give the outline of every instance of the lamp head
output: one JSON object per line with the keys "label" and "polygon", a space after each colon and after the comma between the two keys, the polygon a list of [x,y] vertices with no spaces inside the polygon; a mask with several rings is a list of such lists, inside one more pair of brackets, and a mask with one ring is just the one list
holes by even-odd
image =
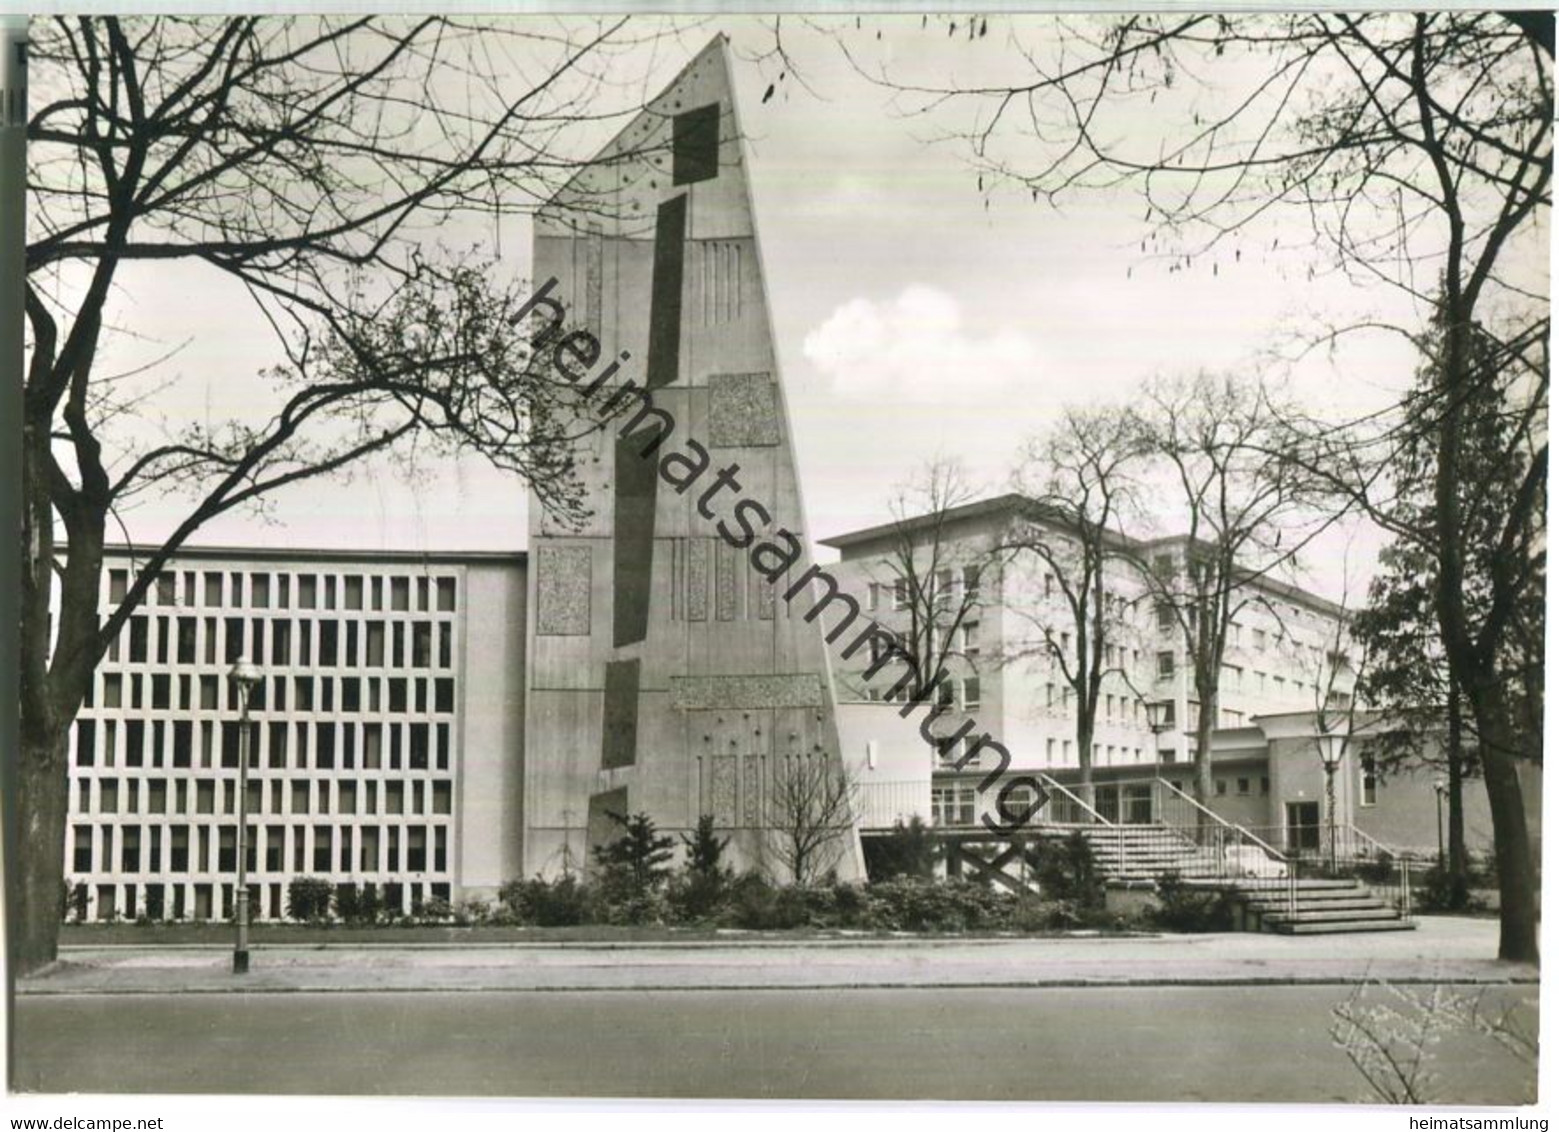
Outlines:
{"label": "lamp head", "polygon": [[1161,701],[1146,701],[1144,705],[1149,729],[1156,735],[1164,729],[1165,704]]}
{"label": "lamp head", "polygon": [[262,672],[245,657],[240,657],[233,665],[229,671],[228,676],[238,687],[240,691],[246,694],[262,679]]}

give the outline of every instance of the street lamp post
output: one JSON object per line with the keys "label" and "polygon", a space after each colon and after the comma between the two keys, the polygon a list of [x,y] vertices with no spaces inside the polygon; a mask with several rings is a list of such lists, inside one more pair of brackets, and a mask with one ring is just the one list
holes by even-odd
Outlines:
{"label": "street lamp post", "polygon": [[1447,782],[1443,779],[1437,779],[1434,783],[1434,789],[1436,797],[1437,831],[1437,859],[1440,870],[1443,872],[1445,868],[1445,846],[1443,816],[1443,808],[1449,788]]}
{"label": "street lamp post", "polygon": [[230,670],[229,677],[237,688],[240,704],[237,856],[237,885],[235,895],[235,921],[236,933],[232,972],[236,975],[246,974],[249,969],[248,931],[249,927],[249,895],[247,883],[247,777],[250,748],[250,732],[249,709],[251,692],[261,678],[260,671],[245,658],[240,657]]}
{"label": "street lamp post", "polygon": [[1328,866],[1333,873],[1336,869],[1336,839],[1337,833],[1335,775],[1345,755],[1348,739],[1346,735],[1327,732],[1320,736],[1319,742],[1325,775],[1325,785],[1328,831]]}

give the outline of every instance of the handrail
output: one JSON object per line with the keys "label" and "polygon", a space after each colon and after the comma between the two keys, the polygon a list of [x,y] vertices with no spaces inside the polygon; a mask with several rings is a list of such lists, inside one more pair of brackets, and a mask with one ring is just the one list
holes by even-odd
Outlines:
{"label": "handrail", "polygon": [[1074,803],[1090,814],[1101,824],[1112,827],[1116,824],[1105,817],[1090,805],[1044,772],[1037,772],[1038,776],[1044,783],[1059,792]]}
{"label": "handrail", "polygon": [[1160,783],[1174,794],[1189,802],[1198,811],[1210,817],[1220,825],[1245,837],[1267,852],[1272,857],[1279,860],[1287,860],[1286,856],[1258,837],[1242,827],[1229,822],[1190,796],[1162,778],[1156,778],[1155,782]]}
{"label": "handrail", "polygon": [[1379,853],[1383,853],[1394,859],[1402,859],[1405,855],[1401,850],[1386,844],[1366,833],[1350,822],[1346,828],[1355,836]]}

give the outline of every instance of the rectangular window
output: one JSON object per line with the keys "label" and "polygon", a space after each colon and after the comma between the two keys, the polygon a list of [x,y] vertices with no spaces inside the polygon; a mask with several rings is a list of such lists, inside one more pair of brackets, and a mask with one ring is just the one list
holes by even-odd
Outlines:
{"label": "rectangular window", "polygon": [[980,566],[970,565],[962,568],[962,581],[965,597],[971,601],[980,599],[982,572]]}
{"label": "rectangular window", "polygon": [[148,657],[149,636],[148,631],[148,618],[140,616],[132,616],[129,621],[130,629],[129,659],[130,663],[145,663]]}
{"label": "rectangular window", "polygon": [[128,589],[128,571],[124,569],[111,569],[109,573],[109,601],[116,604],[125,601]]}
{"label": "rectangular window", "polygon": [[333,620],[320,621],[319,665],[335,666],[338,662],[338,623]]}
{"label": "rectangular window", "polygon": [[268,726],[267,765],[273,769],[286,767],[287,759],[289,728],[287,723],[280,721],[271,721]]}
{"label": "rectangular window", "polygon": [[964,710],[969,711],[979,708],[981,702],[980,677],[968,677],[962,681],[962,697]]}
{"label": "rectangular window", "polygon": [[225,631],[225,648],[224,659],[226,663],[231,664],[243,656],[245,646],[244,637],[245,623],[242,618],[226,618],[224,627]]}
{"label": "rectangular window", "polygon": [[1377,805],[1378,781],[1377,768],[1374,756],[1366,753],[1361,755],[1360,762],[1360,805],[1365,806],[1373,806]]}
{"label": "rectangular window", "polygon": [[221,607],[223,603],[222,593],[223,583],[223,575],[219,572],[205,572],[203,576],[204,598],[203,604],[208,607],[217,608]]}
{"label": "rectangular window", "polygon": [[1251,783],[1249,778],[1245,777],[1240,777],[1236,779],[1236,793],[1241,796],[1248,796],[1251,792]]}
{"label": "rectangular window", "polygon": [[304,609],[314,609],[317,605],[317,576],[312,574],[300,574],[297,578],[298,607]]}
{"label": "rectangular window", "polygon": [[270,608],[270,575],[265,573],[251,575],[250,584],[250,604],[252,608],[263,609]]}
{"label": "rectangular window", "polygon": [[162,571],[157,576],[155,585],[156,605],[161,606],[171,606],[175,604],[175,588],[176,582],[174,573],[170,571]]}
{"label": "rectangular window", "polygon": [[409,611],[410,603],[410,587],[408,577],[395,577],[390,580],[391,606],[391,611]]}
{"label": "rectangular window", "polygon": [[1168,679],[1173,677],[1175,672],[1175,653],[1166,651],[1157,653],[1157,670],[1159,679]]}
{"label": "rectangular window", "polygon": [[316,723],[314,756],[316,769],[334,769],[336,758],[336,733],[334,723]]}
{"label": "rectangular window", "polygon": [[412,629],[412,667],[428,668],[432,662],[432,624],[425,622],[417,622]]}
{"label": "rectangular window", "polygon": [[438,668],[447,669],[452,666],[452,628],[450,622],[442,622],[439,626],[439,641]]}
{"label": "rectangular window", "polygon": [[962,651],[965,657],[972,660],[979,656],[979,622],[966,622],[960,629],[962,639],[961,643]]}
{"label": "rectangular window", "polygon": [[344,587],[344,607],[348,610],[363,610],[363,577],[359,575],[348,575],[343,579]]}
{"label": "rectangular window", "polygon": [[436,609],[441,612],[454,612],[456,605],[456,579],[449,577],[442,577],[437,579],[437,598]]}
{"label": "rectangular window", "polygon": [[90,767],[96,764],[96,721],[91,719],[78,719],[76,726],[76,765],[80,767]]}
{"label": "rectangular window", "polygon": [[380,667],[384,666],[385,644],[385,626],[383,621],[371,621],[366,623],[366,664],[371,667]]}
{"label": "rectangular window", "polygon": [[291,621],[284,618],[272,621],[271,663],[278,665],[289,665],[291,661]]}
{"label": "rectangular window", "polygon": [[73,870],[78,873],[92,872],[92,836],[91,825],[75,825],[73,829]]}

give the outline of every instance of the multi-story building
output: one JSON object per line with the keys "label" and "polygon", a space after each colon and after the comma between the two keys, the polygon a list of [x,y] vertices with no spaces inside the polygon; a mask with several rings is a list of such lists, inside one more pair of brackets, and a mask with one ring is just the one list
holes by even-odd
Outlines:
{"label": "multi-story building", "polygon": [[[1003,553],[1015,523],[1044,524],[1045,512],[1023,496],[1010,494],[822,540],[842,555],[833,572],[885,628],[905,634],[930,632],[948,644],[935,650],[949,672],[936,697],[945,713],[935,731],[948,736],[971,724],[963,742],[946,750],[931,768],[931,816],[941,824],[972,824],[992,799],[979,799],[974,785],[989,771],[990,750],[956,768],[979,733],[989,733],[1012,754],[1011,771],[1040,771],[1068,780],[1083,763],[1077,745],[1075,694],[1045,638],[1069,656],[1075,651],[1074,629],[1059,578],[1036,555]],[[1164,581],[1185,570],[1190,547],[1185,537],[1139,540],[1123,536],[1111,539],[1114,554],[1105,565],[1104,665],[1091,750],[1094,769],[1182,764],[1190,759],[1200,710],[1173,586]],[[1242,727],[1259,716],[1345,707],[1352,695],[1342,607],[1275,578],[1264,577],[1235,594],[1219,691],[1218,730]],[[836,679],[852,739],[873,743],[877,758],[908,773],[916,760],[897,749],[905,744],[931,755],[914,721],[898,718],[912,688],[899,683],[904,667],[887,664],[866,679],[873,658],[862,656],[853,668],[838,668]],[[915,628],[909,622],[916,588],[935,590],[938,613],[919,610]],[[866,775],[868,797],[874,789],[897,808],[908,795],[901,784],[874,788]],[[1152,732],[1147,705],[1161,703],[1164,731]],[[1065,530],[1052,524],[1057,547],[1065,543]]]}
{"label": "multi-story building", "polygon": [[[249,699],[248,860],[253,909],[260,919],[285,915],[288,880],[306,874],[338,884],[372,885],[389,908],[409,910],[427,899],[491,892],[519,872],[519,804],[523,763],[525,555],[354,553],[188,548],[162,573],[99,667],[72,736],[66,867],[76,914],[90,917],[215,918],[231,914],[238,840],[240,693],[228,671],[243,656],[261,671]],[[105,609],[121,601],[141,552],[110,549],[102,583]]]}

